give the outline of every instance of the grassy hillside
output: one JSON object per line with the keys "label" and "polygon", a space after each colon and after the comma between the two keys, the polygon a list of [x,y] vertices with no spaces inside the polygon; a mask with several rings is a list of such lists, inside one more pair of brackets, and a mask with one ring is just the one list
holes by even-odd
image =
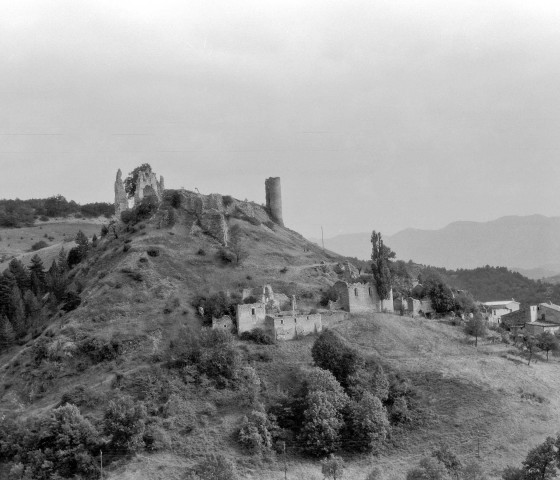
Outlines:
{"label": "grassy hillside", "polygon": [[[220,452],[235,460],[244,479],[277,479],[283,474],[282,458],[255,458],[240,448],[235,436],[244,415],[250,411],[240,390],[233,388],[218,389],[209,379],[194,379],[192,369],[166,368],[174,347],[195,337],[202,323],[191,304],[195,296],[221,291],[240,292],[242,288],[272,284],[275,291],[297,296],[300,309],[316,308],[322,291],[339,279],[332,266],[339,260],[286,228],[229,217],[229,227],[240,225],[243,245],[248,254],[241,264],[224,264],[220,258],[221,244],[189,223],[189,213],[178,209],[174,227],[164,228],[154,219],[118,230],[117,236],[107,236],[71,274],[73,288],[80,293],[82,304],[69,314],[59,310],[41,336],[0,354],[0,409],[5,415],[26,417],[47,412],[67,396],[94,420],[99,420],[108,402],[124,392],[146,403],[157,446],[153,453],[142,452],[129,457],[108,450],[103,456],[110,463],[106,479],[180,479],[185,469],[209,452]],[[480,436],[483,467],[494,476],[508,463],[518,463],[530,447],[556,431],[560,418],[558,360],[526,366],[504,346],[484,345],[476,349],[467,343],[459,329],[440,322],[379,314],[367,317],[355,316],[345,323],[331,324],[352,346],[409,376],[431,413],[422,429],[395,429],[390,442],[377,456],[347,455],[348,478],[363,478],[375,463],[383,468],[386,479],[401,478],[409,467],[441,442],[453,446],[463,458],[474,456]],[[257,345],[235,339],[234,345],[245,363],[254,367],[260,378],[262,399],[273,398],[292,388],[299,368],[312,365],[310,352],[314,337],[307,337],[300,340],[272,345]],[[287,459],[289,478],[321,478],[318,462],[301,456],[297,444],[290,444]],[[541,401],[524,399],[523,393]]]}

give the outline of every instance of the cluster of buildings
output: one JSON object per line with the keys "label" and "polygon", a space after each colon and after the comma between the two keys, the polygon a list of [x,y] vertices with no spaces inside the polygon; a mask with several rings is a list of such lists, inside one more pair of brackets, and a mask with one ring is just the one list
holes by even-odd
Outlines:
{"label": "cluster of buildings", "polygon": [[547,303],[541,303],[537,305],[532,305],[522,308],[517,307],[517,309],[502,315],[498,322],[511,331],[515,335],[522,332],[531,335],[537,335],[544,332],[555,333],[560,330],[560,306],[549,302]]}

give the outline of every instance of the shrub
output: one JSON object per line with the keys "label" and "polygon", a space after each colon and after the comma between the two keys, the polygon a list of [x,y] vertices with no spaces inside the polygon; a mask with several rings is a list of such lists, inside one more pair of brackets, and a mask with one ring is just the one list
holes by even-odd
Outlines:
{"label": "shrub", "polygon": [[112,339],[109,341],[105,341],[99,338],[94,337],[90,337],[81,341],[78,346],[80,353],[81,353],[87,356],[95,363],[112,360],[118,357],[122,352],[122,345],[120,341],[116,339]]}
{"label": "shrub", "polygon": [[249,416],[244,417],[243,424],[238,433],[238,439],[240,444],[254,453],[261,453],[271,450],[274,442],[275,433],[279,430],[274,416],[269,416],[265,413],[261,411],[257,411],[253,410]]}
{"label": "shrub", "polygon": [[253,304],[258,302],[257,298],[255,296],[251,295],[252,296],[249,296],[244,299],[243,300],[243,304]]}
{"label": "shrub", "polygon": [[133,222],[135,218],[134,212],[131,210],[126,210],[122,212],[121,213],[121,221],[126,224]]}
{"label": "shrub", "polygon": [[86,253],[85,255],[84,251],[78,246],[71,249],[68,254],[67,261],[69,268],[71,269],[85,259]]}
{"label": "shrub", "polygon": [[126,243],[123,247],[123,252],[127,252],[131,249],[131,245],[128,243]]}
{"label": "shrub", "polygon": [[255,328],[250,331],[243,332],[240,336],[241,340],[251,341],[258,344],[269,345],[276,343],[273,337],[272,337],[261,328]]}
{"label": "shrub", "polygon": [[389,422],[387,418],[387,413],[380,400],[367,391],[359,400],[350,402],[348,416],[348,430],[349,438],[357,444],[357,450],[367,451],[378,448],[387,436],[389,429]]}
{"label": "shrub", "polygon": [[365,362],[361,354],[345,344],[340,337],[330,330],[324,330],[314,343],[311,353],[315,364],[319,367],[330,371],[339,382],[346,388],[348,387],[348,378],[364,366]]}
{"label": "shrub", "polygon": [[107,409],[105,410],[103,422],[104,428],[103,433],[110,437],[109,446],[117,451],[132,452],[138,451],[143,445],[143,437],[145,430],[145,423],[147,416],[146,409],[143,403],[134,401],[130,396],[122,396],[113,401],[110,401]]}
{"label": "shrub", "polygon": [[226,208],[234,202],[234,201],[233,197],[229,195],[226,195],[222,197],[223,199],[223,203]]}
{"label": "shrub", "polygon": [[284,267],[281,269],[280,268],[280,273],[286,273],[288,271],[288,267],[286,266]]}
{"label": "shrub", "polygon": [[63,304],[61,308],[64,312],[69,312],[76,309],[81,303],[81,299],[78,294],[70,291],[64,295],[63,300]]}
{"label": "shrub", "polygon": [[193,470],[184,480],[238,480],[239,478],[235,465],[223,455],[209,454],[205,459],[195,466]]}
{"label": "shrub", "polygon": [[432,457],[425,457],[420,461],[418,466],[408,471],[406,476],[406,480],[450,480],[450,477],[444,465]]}
{"label": "shrub", "polygon": [[343,459],[337,456],[330,454],[329,456],[321,461],[321,471],[325,479],[331,479],[335,480],[342,479],[343,474],[345,465]]}
{"label": "shrub", "polygon": [[156,257],[160,255],[160,250],[156,247],[149,247],[147,250],[147,254],[152,257]]}
{"label": "shrub", "polygon": [[182,204],[182,195],[177,191],[173,191],[168,195],[167,199],[170,205],[174,208],[180,208]]}
{"label": "shrub", "polygon": [[41,240],[33,244],[31,248],[33,252],[44,248],[48,246],[48,245],[45,241]]}
{"label": "shrub", "polygon": [[206,255],[206,251],[203,248],[199,248],[198,252],[197,250],[197,255],[201,256],[205,256]]}
{"label": "shrub", "polygon": [[235,262],[236,261],[236,257],[234,253],[225,248],[220,248],[217,253],[218,259],[224,264],[231,264]]}

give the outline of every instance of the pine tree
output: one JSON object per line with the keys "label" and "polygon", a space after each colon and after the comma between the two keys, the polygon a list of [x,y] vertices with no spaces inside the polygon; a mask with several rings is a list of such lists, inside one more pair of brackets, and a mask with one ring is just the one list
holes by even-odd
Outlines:
{"label": "pine tree", "polygon": [[0,315],[8,315],[10,308],[10,300],[13,288],[16,284],[14,276],[7,270],[0,277]]}
{"label": "pine tree", "polygon": [[96,248],[98,243],[98,239],[95,233],[92,238],[92,240],[91,244],[92,248]]}
{"label": "pine tree", "polygon": [[8,318],[4,315],[0,315],[0,351],[4,350],[13,344],[15,337],[14,330]]}
{"label": "pine tree", "polygon": [[37,253],[31,258],[31,262],[29,266],[31,284],[31,288],[36,295],[41,295],[45,289],[46,283],[46,274],[43,263],[41,259]]}
{"label": "pine tree", "polygon": [[14,285],[10,299],[10,311],[8,317],[15,332],[20,333],[25,329],[25,310],[20,289]]}
{"label": "pine tree", "polygon": [[30,278],[27,271],[22,262],[14,258],[10,263],[8,269],[13,275],[17,283],[18,288],[23,291],[24,291],[30,288]]}
{"label": "pine tree", "polygon": [[37,298],[31,290],[27,290],[24,295],[23,301],[26,317],[33,317],[38,314],[41,310],[41,304]]}
{"label": "pine tree", "polygon": [[77,234],[75,240],[79,254],[80,260],[81,261],[85,259],[87,255],[89,248],[89,241],[86,235],[80,230]]}
{"label": "pine tree", "polygon": [[65,274],[68,270],[67,256],[67,252],[65,250],[63,246],[59,252],[57,260],[57,266],[59,271],[61,275]]}

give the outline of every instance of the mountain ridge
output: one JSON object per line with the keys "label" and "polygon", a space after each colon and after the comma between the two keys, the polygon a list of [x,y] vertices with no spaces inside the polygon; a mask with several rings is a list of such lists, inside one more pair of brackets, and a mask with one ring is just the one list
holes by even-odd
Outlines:
{"label": "mountain ridge", "polygon": [[[399,259],[406,260],[411,259],[420,263],[449,268],[474,268],[486,265],[503,266],[528,273],[534,278],[542,278],[560,273],[560,217],[549,217],[539,214],[523,216],[510,215],[486,222],[463,220],[453,222],[439,229],[432,230],[413,228],[408,228],[391,235],[385,236],[385,242],[396,252]],[[325,247],[340,254],[361,258],[369,258],[370,252],[369,231],[352,234],[345,234],[325,239]]]}

